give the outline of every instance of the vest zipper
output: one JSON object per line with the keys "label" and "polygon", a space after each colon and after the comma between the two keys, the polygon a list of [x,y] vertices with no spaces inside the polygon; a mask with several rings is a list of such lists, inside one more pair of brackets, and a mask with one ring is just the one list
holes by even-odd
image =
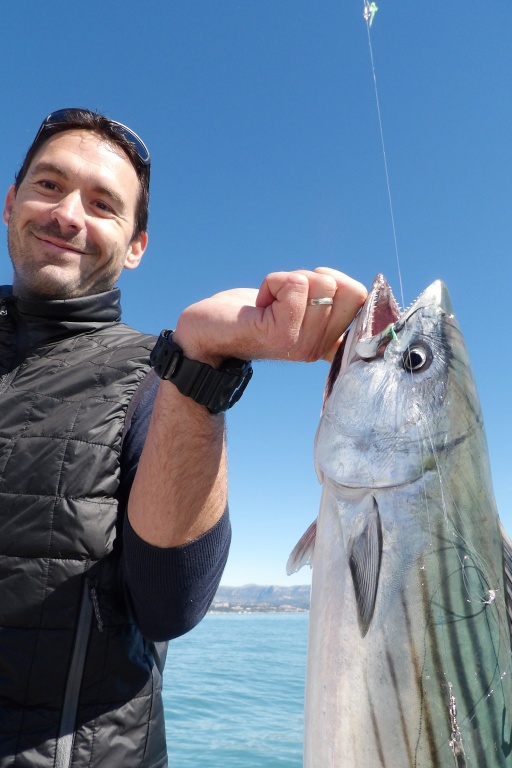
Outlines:
{"label": "vest zipper", "polygon": [[93,586],[87,578],[84,585],[72,657],[66,687],[62,711],[62,715],[56,749],[55,768],[70,768],[71,763],[79,695],[81,687],[84,666],[94,608],[92,593]]}
{"label": "vest zipper", "polygon": [[96,583],[94,582],[90,582],[90,595],[93,607],[96,620],[97,627],[99,632],[103,632],[103,622],[100,611],[98,598],[97,594]]}

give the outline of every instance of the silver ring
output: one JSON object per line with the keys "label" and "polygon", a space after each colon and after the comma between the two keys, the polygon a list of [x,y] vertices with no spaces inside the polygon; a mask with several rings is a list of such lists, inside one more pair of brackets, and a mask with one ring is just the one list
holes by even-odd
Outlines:
{"label": "silver ring", "polygon": [[307,303],[308,306],[328,306],[333,305],[333,298],[325,297],[319,298],[313,298],[308,300]]}

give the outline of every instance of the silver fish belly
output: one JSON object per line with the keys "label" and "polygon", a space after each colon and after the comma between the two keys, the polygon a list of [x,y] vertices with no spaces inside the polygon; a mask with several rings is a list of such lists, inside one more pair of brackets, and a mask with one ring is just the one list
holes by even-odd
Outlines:
{"label": "silver fish belly", "polygon": [[323,489],[318,519],[293,550],[287,567],[290,573],[309,563],[313,568],[306,682],[304,768],[512,768],[512,685],[509,580],[512,560],[510,541],[501,528],[494,501],[482,415],[465,345],[444,284],[434,282],[405,313],[401,313],[383,276],[378,275],[365,304],[333,362],[315,445],[315,464]]}

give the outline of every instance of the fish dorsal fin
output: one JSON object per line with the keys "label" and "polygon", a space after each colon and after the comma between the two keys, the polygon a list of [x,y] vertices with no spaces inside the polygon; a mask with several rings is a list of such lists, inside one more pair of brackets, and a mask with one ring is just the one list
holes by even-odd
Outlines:
{"label": "fish dorsal fin", "polygon": [[311,567],[316,537],[317,521],[315,520],[308,528],[293,549],[289,557],[286,568],[287,576],[300,570],[305,565],[309,564]]}
{"label": "fish dorsal fin", "polygon": [[500,526],[502,538],[504,574],[505,594],[505,600],[507,612],[509,628],[509,635],[511,639],[511,646],[512,644],[512,541],[500,522]]}
{"label": "fish dorsal fin", "polygon": [[359,625],[363,638],[367,633],[374,613],[380,569],[382,549],[382,534],[381,521],[376,500],[372,497],[372,510],[366,516],[362,529],[352,540],[348,549],[349,563],[352,576],[357,604]]}

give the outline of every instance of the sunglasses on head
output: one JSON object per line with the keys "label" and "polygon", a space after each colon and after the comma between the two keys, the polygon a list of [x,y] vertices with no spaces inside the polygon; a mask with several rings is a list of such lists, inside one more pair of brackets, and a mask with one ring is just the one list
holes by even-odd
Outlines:
{"label": "sunglasses on head", "polygon": [[[123,124],[108,118],[109,121],[129,143],[133,145],[142,164],[146,166],[150,166],[150,156],[149,151],[142,139],[132,130]],[[55,111],[49,114],[42,123],[34,140],[33,144],[35,144],[43,132],[51,126],[73,122],[74,117],[77,113],[85,111],[73,108],[68,108]]]}

